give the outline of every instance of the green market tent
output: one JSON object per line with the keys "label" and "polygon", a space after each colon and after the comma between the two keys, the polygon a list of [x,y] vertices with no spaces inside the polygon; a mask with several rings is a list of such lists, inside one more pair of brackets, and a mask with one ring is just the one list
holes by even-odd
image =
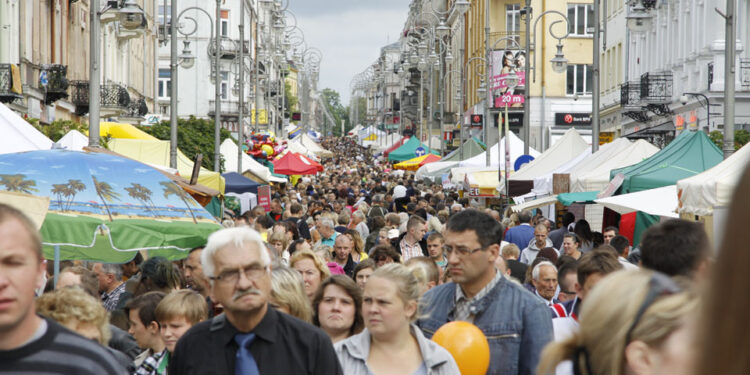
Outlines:
{"label": "green market tent", "polygon": [[415,137],[411,137],[407,142],[397,149],[393,151],[388,154],[388,161],[403,161],[408,160],[420,155],[415,154],[415,150],[419,147],[423,147],[426,153],[432,153],[436,155],[440,155],[439,151],[433,150],[426,145],[422,143]]}
{"label": "green market tent", "polygon": [[590,191],[588,192],[584,192],[562,193],[557,195],[557,201],[566,206],[570,206],[571,204],[578,203],[584,204],[593,203],[596,198],[599,191]]}
{"label": "green market tent", "polygon": [[[475,156],[485,151],[485,148],[481,142],[473,137],[464,142],[463,146],[464,150],[464,158],[467,159]],[[440,161],[449,162],[456,162],[461,161],[461,149],[459,148],[450,153],[444,158]]]}
{"label": "green market tent", "polygon": [[628,167],[612,170],[610,174],[610,179],[614,178],[617,174],[622,173],[625,178],[619,190],[619,194],[631,193],[675,184],[679,180],[698,174],[716,165],[722,161],[723,157],[722,153],[703,131],[694,132],[686,131],[682,133],[663,149],[649,158],[637,164]]}

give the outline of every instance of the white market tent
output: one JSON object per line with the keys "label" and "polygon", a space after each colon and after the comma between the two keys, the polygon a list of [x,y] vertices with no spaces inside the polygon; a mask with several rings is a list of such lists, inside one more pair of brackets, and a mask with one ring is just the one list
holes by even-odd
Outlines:
{"label": "white market tent", "polygon": [[458,166],[459,162],[457,161],[438,161],[430,163],[424,165],[418,169],[415,175],[415,180],[421,180],[427,178],[433,178],[442,176],[442,174],[450,172],[451,168]]}
{"label": "white market tent", "polygon": [[750,147],[745,146],[734,152],[731,156],[715,166],[697,175],[678,181],[676,185],[679,198],[679,212],[684,213],[703,216],[713,215],[714,208],[729,206],[735,189],[750,160]]}
{"label": "white market tent", "polygon": [[674,218],[678,217],[677,210],[678,201],[677,196],[677,190],[675,185],[670,185],[664,187],[604,198],[596,199],[595,202],[613,210],[618,213],[624,214],[636,211],[641,211],[647,214]]}
{"label": "white market tent", "polygon": [[68,150],[79,151],[83,151],[83,148],[88,146],[88,142],[89,140],[87,136],[74,129],[75,130],[71,130],[61,138],[55,143],[55,147],[56,147]]}
{"label": "white market tent", "polygon": [[304,147],[314,154],[319,157],[333,157],[334,153],[321,147],[318,143],[307,134],[303,133],[300,137],[300,141],[303,147]]}
{"label": "white market tent", "polygon": [[[524,154],[524,142],[512,132],[509,133],[510,149],[510,160],[512,164],[519,157]],[[459,167],[486,167],[486,151],[459,163]],[[490,148],[490,166],[496,169],[498,168],[498,142]],[[505,136],[499,142],[499,151],[502,156],[504,166],[505,142]],[[540,154],[537,150],[529,147],[529,154],[536,159]]]}
{"label": "white market tent", "polygon": [[52,141],[4,104],[0,103],[0,134],[3,134],[0,138],[0,153],[11,153],[38,150],[47,150],[51,149],[53,145]]}
{"label": "white market tent", "polygon": [[286,182],[285,179],[273,176],[268,168],[262,165],[250,156],[246,154],[243,154],[242,159],[242,171],[239,172],[237,162],[238,148],[232,139],[225,139],[223,143],[220,146],[220,152],[224,160],[225,172],[236,172],[242,174],[249,172],[263,181],[267,183],[270,182]]}
{"label": "white market tent", "polygon": [[651,144],[644,140],[637,140],[631,144],[627,149],[617,153],[615,157],[609,158],[599,165],[593,168],[588,169],[578,168],[570,173],[570,180],[571,192],[599,191],[606,187],[609,182],[610,174],[611,170],[628,166],[638,163],[657,153],[659,149]]}
{"label": "white market tent", "polygon": [[534,160],[523,167],[509,178],[512,181],[532,180],[537,177],[551,172],[575,157],[580,155],[585,149],[589,147],[587,143],[574,128],[571,128],[556,142],[548,149]]}
{"label": "white market tent", "polygon": [[301,144],[298,137],[294,139],[287,142],[287,146],[286,150],[296,153],[304,155],[308,157],[317,161],[318,157],[314,155],[315,154]]}
{"label": "white market tent", "polygon": [[592,156],[591,148],[587,148],[578,155],[549,173],[534,178],[532,192],[538,195],[540,195],[552,193],[553,189],[553,174],[563,174],[568,173],[583,161]]}
{"label": "white market tent", "polygon": [[358,135],[359,131],[363,129],[363,126],[361,125],[357,125],[346,134],[351,135]]}

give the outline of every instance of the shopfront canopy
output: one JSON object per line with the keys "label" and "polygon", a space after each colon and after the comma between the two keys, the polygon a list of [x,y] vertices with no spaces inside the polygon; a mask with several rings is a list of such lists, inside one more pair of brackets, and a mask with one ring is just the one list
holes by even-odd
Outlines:
{"label": "shopfront canopy", "polygon": [[651,157],[633,166],[610,171],[610,178],[614,178],[617,174],[622,173],[625,177],[619,190],[619,194],[624,194],[657,188],[674,184],[679,180],[693,176],[713,167],[721,162],[723,158],[722,153],[703,131],[694,132],[686,130],[662,150]]}
{"label": "shopfront canopy", "polygon": [[417,149],[421,147],[424,151],[425,154],[430,153],[437,155],[439,155],[439,152],[431,149],[427,146],[419,141],[416,137],[412,137],[405,143],[402,146],[388,154],[388,161],[403,161],[408,160],[421,155],[417,154]]}
{"label": "shopfront canopy", "polygon": [[303,155],[292,152],[287,152],[279,159],[273,161],[274,173],[286,175],[307,175],[316,174],[319,172],[323,171],[323,166]]}
{"label": "shopfront canopy", "polygon": [[676,183],[679,200],[679,212],[684,213],[705,216],[712,215],[715,207],[728,207],[731,203],[732,197],[738,183],[750,160],[750,147],[744,146],[716,166],[692,177],[680,180]]}

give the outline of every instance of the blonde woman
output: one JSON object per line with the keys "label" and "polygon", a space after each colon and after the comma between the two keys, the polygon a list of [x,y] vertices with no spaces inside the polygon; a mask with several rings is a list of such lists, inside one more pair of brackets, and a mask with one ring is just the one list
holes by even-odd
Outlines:
{"label": "blonde woman", "polygon": [[696,355],[691,344],[692,319],[697,312],[698,302],[693,294],[684,290],[666,275],[649,271],[620,271],[610,274],[598,283],[587,296],[582,308],[579,320],[579,330],[566,340],[549,344],[543,352],[537,373],[543,375],[557,372],[593,375],[690,374],[693,366],[692,360]]}
{"label": "blonde woman", "polygon": [[304,289],[303,279],[299,273],[293,269],[279,264],[271,266],[271,285],[270,304],[278,310],[305,321],[311,324],[313,315],[311,306]]}
{"label": "blonde woman", "polygon": [[364,252],[364,241],[361,236],[359,232],[353,229],[348,229],[342,234],[349,236],[352,241],[354,245],[353,250],[350,255],[355,263],[358,263],[368,258],[368,254]]}
{"label": "blonde woman", "polygon": [[288,264],[290,256],[287,250],[289,242],[288,236],[284,232],[274,231],[269,237],[267,242],[275,249],[278,258],[282,260],[285,265]]}
{"label": "blonde woman", "polygon": [[450,354],[436,343],[426,339],[418,328],[412,324],[419,314],[418,301],[420,294],[418,283],[415,277],[407,267],[401,264],[388,264],[377,269],[366,283],[363,298],[362,314],[366,328],[362,332],[336,344],[335,348],[344,373],[348,375],[413,374],[451,375],[460,373],[456,363]]}
{"label": "blonde woman", "polygon": [[291,257],[289,261],[289,266],[301,274],[303,280],[305,293],[311,302],[321,282],[330,276],[330,271],[325,261],[311,251],[307,250],[303,250],[301,251],[296,251]]}

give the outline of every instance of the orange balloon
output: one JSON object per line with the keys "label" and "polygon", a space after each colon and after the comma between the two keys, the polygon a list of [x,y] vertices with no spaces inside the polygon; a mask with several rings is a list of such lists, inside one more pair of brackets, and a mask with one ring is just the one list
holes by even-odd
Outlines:
{"label": "orange balloon", "polygon": [[468,322],[460,321],[453,321],[445,324],[438,329],[433,336],[432,340],[450,352],[457,364],[462,375],[481,375],[486,374],[490,363],[490,350],[488,341],[482,331],[476,326]]}

